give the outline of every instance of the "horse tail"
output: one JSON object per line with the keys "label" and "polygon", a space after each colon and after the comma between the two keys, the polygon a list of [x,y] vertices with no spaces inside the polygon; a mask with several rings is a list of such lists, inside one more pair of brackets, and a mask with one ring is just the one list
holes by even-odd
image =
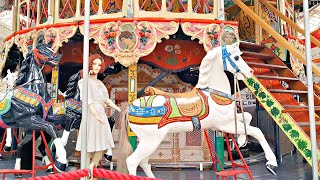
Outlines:
{"label": "horse tail", "polygon": [[81,74],[80,70],[79,72],[73,75],[69,78],[67,86],[67,90],[65,92],[65,98],[68,99],[72,98],[76,100],[80,100],[80,93],[78,87],[78,82],[81,78],[80,74]]}
{"label": "horse tail", "polygon": [[119,119],[120,119],[120,128],[119,147],[119,155],[117,163],[117,171],[120,172],[128,174],[128,168],[127,170],[126,160],[129,155],[132,154],[132,147],[128,139],[128,106],[126,102],[126,104],[122,103],[123,104],[120,104],[121,111]]}

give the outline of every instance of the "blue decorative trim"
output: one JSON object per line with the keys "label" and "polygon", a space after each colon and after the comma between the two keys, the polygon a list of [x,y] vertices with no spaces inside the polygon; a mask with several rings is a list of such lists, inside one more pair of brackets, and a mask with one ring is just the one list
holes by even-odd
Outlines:
{"label": "blue decorative trim", "polygon": [[201,129],[201,124],[199,120],[198,116],[193,116],[192,119],[193,126],[193,130],[196,131]]}
{"label": "blue decorative trim", "polygon": [[82,113],[82,103],[71,98],[72,99],[67,99],[66,102],[66,108],[68,108],[72,110],[74,110],[79,113]]}
{"label": "blue decorative trim", "polygon": [[231,96],[232,95],[227,94],[217,90],[210,88],[206,87],[208,88],[200,88],[200,90],[206,91],[210,93],[211,94],[215,94],[226,98],[234,100],[233,99]]}
{"label": "blue decorative trim", "polygon": [[129,105],[129,115],[140,117],[149,117],[164,116],[166,114],[167,108],[165,106],[153,107],[140,107],[132,105]]}
{"label": "blue decorative trim", "polygon": [[222,58],[223,62],[224,70],[227,70],[227,59],[228,61],[232,67],[236,70],[237,73],[241,71],[240,70],[237,65],[233,62],[230,56],[232,55],[227,51],[227,49],[225,45],[221,46],[222,48]]}

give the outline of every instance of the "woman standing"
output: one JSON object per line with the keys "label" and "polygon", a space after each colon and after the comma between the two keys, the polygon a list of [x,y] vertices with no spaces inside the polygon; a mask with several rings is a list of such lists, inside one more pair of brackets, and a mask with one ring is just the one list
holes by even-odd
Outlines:
{"label": "woman standing", "polygon": [[[97,166],[102,157],[103,154],[106,149],[110,149],[114,147],[114,143],[112,135],[110,126],[108,122],[108,118],[105,111],[105,107],[108,106],[120,112],[120,108],[113,103],[109,98],[108,91],[103,83],[99,80],[97,78],[98,73],[102,73],[105,69],[103,59],[100,55],[96,54],[90,56],[89,61],[89,67],[88,90],[88,104],[89,112],[88,110],[87,129],[87,156],[88,162],[93,163]],[[79,135],[78,138],[76,148],[77,151],[81,151],[81,136]],[[79,82],[80,96],[82,100],[83,78]],[[78,133],[81,134],[82,125]],[[86,165],[89,167],[89,164]]]}

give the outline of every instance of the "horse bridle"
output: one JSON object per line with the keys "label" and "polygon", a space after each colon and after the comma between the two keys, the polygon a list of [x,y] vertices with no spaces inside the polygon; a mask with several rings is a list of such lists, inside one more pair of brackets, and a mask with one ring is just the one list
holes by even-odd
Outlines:
{"label": "horse bridle", "polygon": [[224,70],[228,70],[227,67],[227,60],[231,66],[236,70],[236,73],[241,72],[239,68],[232,60],[230,56],[232,55],[227,51],[227,49],[225,45],[224,45],[220,48],[222,48],[222,58],[224,69]]}
{"label": "horse bridle", "polygon": [[[220,48],[222,48],[222,58],[224,69],[224,70],[228,70],[227,67],[227,60],[231,66],[236,70],[236,74],[237,73],[241,72],[239,68],[232,60],[230,56],[232,55],[227,51],[227,49],[225,45],[224,45]],[[247,131],[246,124],[244,116],[244,112],[242,102],[241,96],[239,98],[239,100],[240,106],[243,120],[245,132],[246,140],[246,144],[248,140],[247,137]],[[236,119],[237,112],[237,108],[236,97],[235,95],[233,99],[234,101],[235,106],[234,110],[235,126],[235,134],[237,137],[237,117]],[[234,74],[234,95],[238,91],[240,95],[241,95],[240,92],[239,83],[237,78]]]}

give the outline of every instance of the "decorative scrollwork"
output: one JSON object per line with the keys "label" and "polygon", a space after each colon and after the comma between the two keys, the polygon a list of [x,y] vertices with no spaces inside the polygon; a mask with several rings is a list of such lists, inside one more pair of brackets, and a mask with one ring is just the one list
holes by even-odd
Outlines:
{"label": "decorative scrollwork", "polygon": [[4,42],[0,43],[0,73],[1,73],[6,61],[8,53],[10,49],[13,45],[15,41],[14,42],[14,37],[13,37],[8,40]]}
{"label": "decorative scrollwork", "polygon": [[19,34],[15,36],[15,43],[19,48],[19,49],[22,53],[24,58],[25,58],[29,50],[32,49],[33,45],[34,37],[35,39],[36,30],[33,30],[29,32],[24,34]]}
{"label": "decorative scrollwork", "polygon": [[205,51],[208,51],[215,47],[220,45],[219,37],[221,33],[223,24],[219,25],[220,24],[207,24],[195,23],[185,22],[181,24],[182,28],[182,29],[185,34],[191,36],[191,40],[198,39],[200,44],[203,44]]}
{"label": "decorative scrollwork", "polygon": [[[94,43],[98,44],[100,49],[105,55],[113,57],[115,61],[125,66],[130,66],[130,65],[138,62],[139,58],[147,55],[151,53],[155,48],[157,43],[160,43],[162,38],[169,39],[169,35],[171,35],[177,32],[179,24],[175,22],[151,22],[143,21],[123,22],[119,21],[117,22],[108,22],[104,24],[97,24],[90,27],[89,37],[94,39]],[[83,24],[80,28],[80,31],[83,35]]]}
{"label": "decorative scrollwork", "polygon": [[70,38],[74,36],[78,28],[78,25],[70,25],[72,26],[57,27],[53,27],[48,29],[45,33],[45,37],[46,43],[52,42],[52,48],[56,53],[60,47],[62,47],[63,42],[67,43],[69,38]]}

